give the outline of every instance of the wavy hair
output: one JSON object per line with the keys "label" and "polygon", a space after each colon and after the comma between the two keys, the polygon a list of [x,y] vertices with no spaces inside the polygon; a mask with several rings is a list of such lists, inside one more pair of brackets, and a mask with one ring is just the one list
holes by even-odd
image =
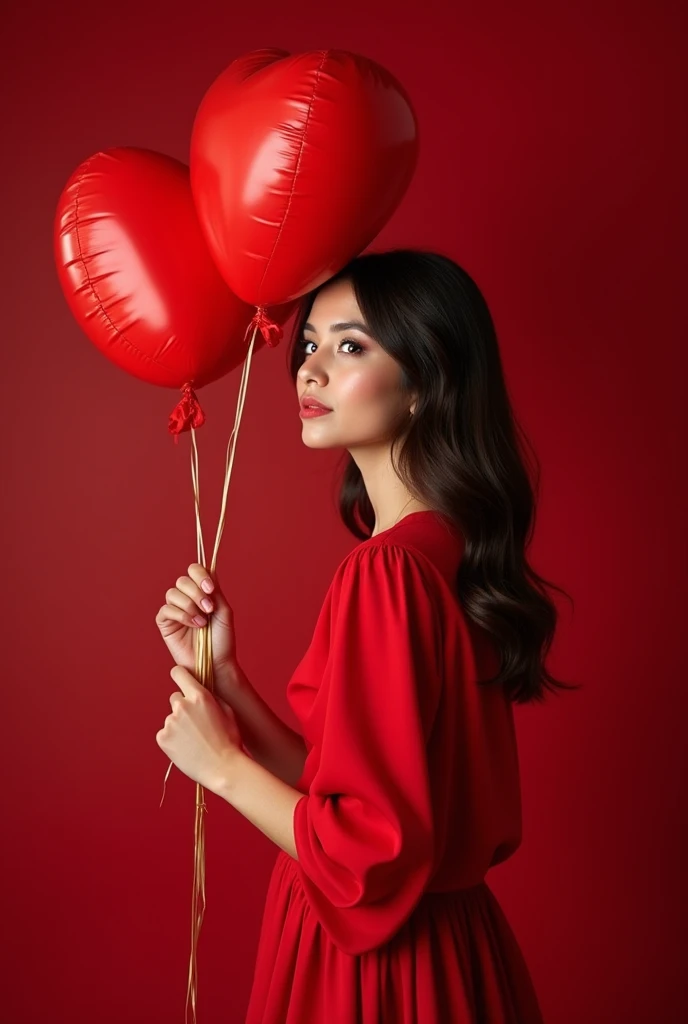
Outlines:
{"label": "wavy hair", "polygon": [[[500,656],[500,672],[482,685],[503,683],[512,702],[544,701],[546,690],[581,689],[553,678],[544,663],[554,637],[559,612],[547,593],[547,586],[570,598],[567,592],[537,574],[527,561],[526,549],[532,537],[540,473],[539,459],[515,417],[507,391],[494,324],[483,295],[469,274],[450,258],[439,253],[405,248],[361,254],[301,299],[287,358],[292,383],[304,359],[303,330],[318,291],[337,280],[349,280],[372,337],[401,365],[401,389],[417,398],[413,417],[400,424],[392,439],[391,456],[394,468],[410,493],[454,522],[462,533],[466,544],[455,582],[456,595],[466,616],[486,632]],[[369,538],[376,518],[359,469],[350,453],[345,452],[338,507],[345,526],[359,539]]]}

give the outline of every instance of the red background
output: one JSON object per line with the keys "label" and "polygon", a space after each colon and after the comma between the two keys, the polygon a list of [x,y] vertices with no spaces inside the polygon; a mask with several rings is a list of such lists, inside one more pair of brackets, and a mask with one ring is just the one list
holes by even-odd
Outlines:
{"label": "red background", "polygon": [[[421,161],[406,200],[375,244],[437,247],[456,258],[478,281],[493,312],[514,405],[542,460],[543,486],[531,559],[538,570],[574,594],[576,610],[557,597],[563,619],[549,664],[557,676],[584,682],[583,692],[517,710],[524,802],[524,842],[517,855],[488,875],[527,956],[548,1024],[675,1022],[683,1017],[685,813],[685,373],[685,20],[679,2],[422,3],[414,12],[390,3],[215,5],[197,0],[194,4],[19,5],[5,14],[5,246],[3,587],[4,925],[2,1019],[15,1024],[183,1020],[190,946],[194,784],[173,768],[159,809],[167,763],[154,738],[169,711],[171,661],[157,634],[153,616],[196,552],[188,437],[176,448],[165,428],[175,393],[140,383],[108,363],[80,333],[62,298],[52,260],[52,222],[58,195],[75,165],[97,150],[123,144],[153,148],[187,161],[192,119],[205,90],[231,59],[254,47],[349,48],[380,61],[401,79],[415,101],[422,129]],[[338,520],[332,479],[341,453],[306,449],[283,346],[255,356],[239,438],[218,568],[236,615],[240,659],[252,681],[292,725],[284,686],[309,640],[323,594],[339,561],[355,543]],[[227,804],[210,794],[206,822],[207,908],[199,945],[199,1024],[243,1021],[267,881],[278,848]],[[199,435],[206,547],[214,543],[227,439],[233,425],[240,369],[200,393],[209,420]]]}

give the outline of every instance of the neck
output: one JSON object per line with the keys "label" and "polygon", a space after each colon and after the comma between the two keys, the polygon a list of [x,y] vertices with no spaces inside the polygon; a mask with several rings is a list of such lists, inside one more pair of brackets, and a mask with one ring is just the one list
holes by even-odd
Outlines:
{"label": "neck", "polygon": [[360,449],[349,450],[360,470],[366,491],[375,515],[375,524],[371,536],[375,536],[394,525],[412,511],[418,511],[432,508],[427,503],[412,494],[396,474],[392,465],[389,446],[366,446]]}

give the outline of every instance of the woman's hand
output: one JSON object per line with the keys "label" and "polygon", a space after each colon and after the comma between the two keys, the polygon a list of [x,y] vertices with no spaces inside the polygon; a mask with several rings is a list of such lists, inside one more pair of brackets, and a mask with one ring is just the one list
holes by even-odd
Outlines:
{"label": "woman's hand", "polygon": [[235,761],[243,752],[241,735],[234,712],[228,704],[205,688],[186,668],[176,665],[169,673],[182,692],[175,691],[169,698],[172,712],[165,720],[164,726],[156,735],[156,741],[165,754],[182,772],[205,788],[217,794],[230,778]]}
{"label": "woman's hand", "polygon": [[[188,575],[177,578],[176,585],[165,593],[166,603],[159,609],[155,620],[164,641],[176,663],[191,672],[195,671],[194,632],[206,624],[209,616],[212,642],[214,674],[219,675],[237,666],[233,611],[222,593],[217,576],[213,579],[208,571],[200,563],[192,563],[188,568]],[[210,602],[210,607],[203,607],[204,600]]]}

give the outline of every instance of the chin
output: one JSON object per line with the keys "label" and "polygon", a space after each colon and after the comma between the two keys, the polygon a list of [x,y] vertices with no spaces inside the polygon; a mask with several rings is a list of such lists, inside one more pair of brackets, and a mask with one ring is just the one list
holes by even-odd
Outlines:
{"label": "chin", "polygon": [[314,449],[325,449],[342,447],[342,445],[334,443],[326,438],[305,437],[302,433],[302,441],[305,446]]}
{"label": "chin", "polygon": [[312,449],[329,449],[342,448],[343,445],[338,431],[324,428],[319,430],[318,423],[318,418],[310,420],[302,420],[302,426],[301,439],[305,446]]}

